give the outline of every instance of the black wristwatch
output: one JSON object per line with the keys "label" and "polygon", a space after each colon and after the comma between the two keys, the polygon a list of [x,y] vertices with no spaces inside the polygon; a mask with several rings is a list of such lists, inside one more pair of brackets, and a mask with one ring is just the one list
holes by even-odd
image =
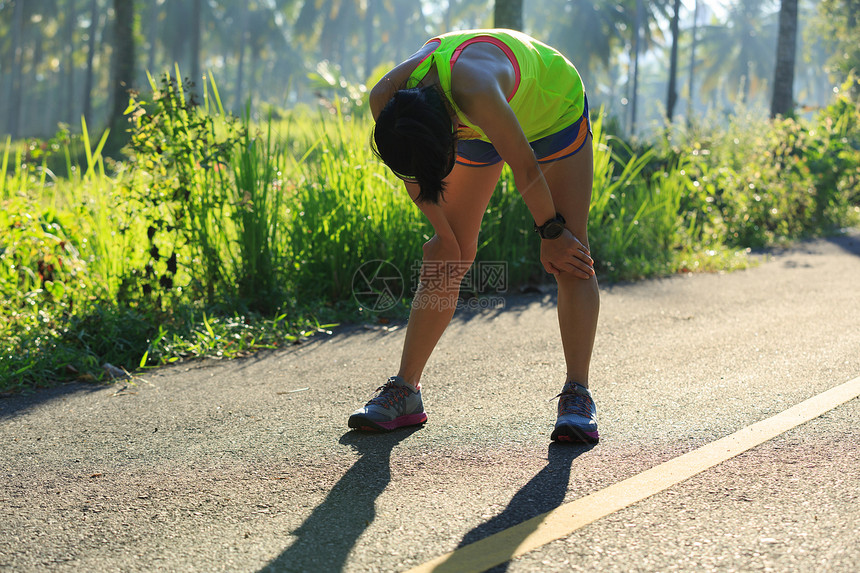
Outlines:
{"label": "black wristwatch", "polygon": [[560,213],[556,213],[555,217],[551,218],[539,227],[535,221],[534,230],[539,234],[542,239],[557,239],[562,235],[565,229],[565,220]]}

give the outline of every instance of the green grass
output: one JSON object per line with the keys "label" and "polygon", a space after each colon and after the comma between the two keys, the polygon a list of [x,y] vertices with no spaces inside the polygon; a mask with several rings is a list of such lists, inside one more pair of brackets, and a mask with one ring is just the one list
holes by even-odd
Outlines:
{"label": "green grass", "polygon": [[[134,371],[196,357],[232,357],[292,344],[337,322],[381,318],[360,310],[352,297],[352,278],[361,262],[384,259],[399,268],[409,286],[432,230],[397,181],[369,151],[369,120],[335,112],[316,115],[285,114],[283,120],[257,123],[224,116],[214,82],[206,85],[203,108],[190,106],[180,85],[153,82],[152,101],[132,101],[129,110],[135,122],[128,160],[116,163],[101,156],[106,136],[71,141],[66,134],[44,144],[4,142],[0,164],[0,392],[70,380],[109,381],[106,363]],[[859,222],[860,109],[843,97],[810,122],[787,120],[757,123],[740,116],[727,126],[677,131],[668,140],[637,148],[605,133],[603,116],[594,116],[595,178],[589,233],[598,273],[604,281],[633,280],[682,272],[729,270],[748,265],[747,249],[829,232]],[[507,262],[509,288],[543,277],[530,216],[506,167],[484,217],[477,260]],[[408,299],[387,313],[386,318],[405,317]]]}

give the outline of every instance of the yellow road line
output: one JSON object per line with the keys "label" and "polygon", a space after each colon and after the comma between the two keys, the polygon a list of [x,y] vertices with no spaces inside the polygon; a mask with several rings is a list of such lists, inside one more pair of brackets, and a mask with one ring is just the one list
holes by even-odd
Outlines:
{"label": "yellow road line", "polygon": [[408,573],[453,572],[462,573],[481,572],[527,553],[551,542],[568,536],[575,531],[599,519],[647,498],[721,463],[817,417],[838,406],[860,396],[860,378],[856,378],[804,401],[782,412],[606,488],[571,502],[498,533],[444,555],[410,570]]}

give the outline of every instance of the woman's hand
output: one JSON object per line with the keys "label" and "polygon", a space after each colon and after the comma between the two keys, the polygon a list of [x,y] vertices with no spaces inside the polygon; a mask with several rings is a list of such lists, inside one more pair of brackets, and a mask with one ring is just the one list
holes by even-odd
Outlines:
{"label": "woman's hand", "polygon": [[564,233],[556,239],[541,239],[541,261],[546,271],[553,274],[569,272],[581,279],[588,279],[594,276],[594,262],[587,247],[566,228]]}

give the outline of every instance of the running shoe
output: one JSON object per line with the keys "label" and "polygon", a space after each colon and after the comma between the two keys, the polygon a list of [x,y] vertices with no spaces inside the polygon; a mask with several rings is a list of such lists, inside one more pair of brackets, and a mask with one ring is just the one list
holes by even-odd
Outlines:
{"label": "running shoe", "polygon": [[558,412],[557,422],[551,436],[552,440],[562,442],[595,443],[599,441],[599,437],[596,418],[596,406],[588,389],[572,381],[568,381],[559,395]]}
{"label": "running shoe", "polygon": [[370,431],[390,431],[401,427],[422,424],[428,419],[424,409],[420,389],[416,390],[399,376],[392,376],[384,385],[377,389],[378,394],[363,407],[356,411],[349,417],[348,426],[355,429]]}

